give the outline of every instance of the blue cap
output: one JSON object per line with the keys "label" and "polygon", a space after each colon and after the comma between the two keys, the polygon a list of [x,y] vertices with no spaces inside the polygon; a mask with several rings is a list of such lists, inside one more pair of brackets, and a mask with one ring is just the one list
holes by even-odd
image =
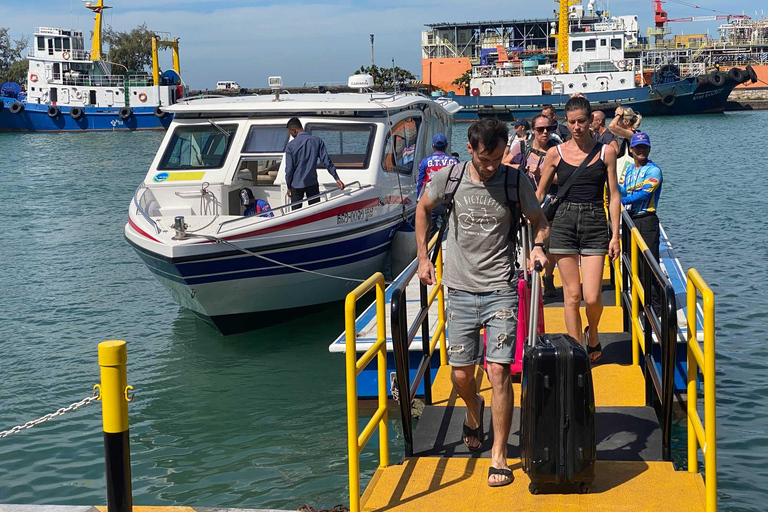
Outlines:
{"label": "blue cap", "polygon": [[438,133],[433,136],[432,142],[432,146],[435,147],[443,147],[443,148],[447,146],[447,139],[444,133]]}
{"label": "blue cap", "polygon": [[645,145],[649,147],[651,146],[650,139],[647,133],[641,132],[636,132],[632,137],[630,143],[630,147],[634,147],[640,145]]}

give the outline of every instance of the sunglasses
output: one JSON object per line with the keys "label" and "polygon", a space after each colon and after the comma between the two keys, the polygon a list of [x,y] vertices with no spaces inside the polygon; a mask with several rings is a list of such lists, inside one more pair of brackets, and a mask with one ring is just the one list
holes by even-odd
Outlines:
{"label": "sunglasses", "polygon": [[540,127],[535,127],[534,130],[539,133],[544,133],[542,132],[547,131],[551,132],[554,131],[557,127],[556,125],[552,125],[548,126]]}

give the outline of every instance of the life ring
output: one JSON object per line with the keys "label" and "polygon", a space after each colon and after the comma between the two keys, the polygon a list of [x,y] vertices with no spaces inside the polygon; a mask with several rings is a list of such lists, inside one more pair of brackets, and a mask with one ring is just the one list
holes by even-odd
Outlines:
{"label": "life ring", "polygon": [[155,107],[153,112],[154,116],[158,118],[162,118],[166,116],[168,114],[167,113],[163,111],[159,105]]}
{"label": "life ring", "polygon": [[82,108],[75,106],[70,109],[70,116],[75,120],[77,120],[83,117],[84,113]]}
{"label": "life ring", "polygon": [[140,94],[139,92],[138,99],[142,102],[146,102],[147,98],[147,97],[146,93],[142,92]]}
{"label": "life ring", "polygon": [[758,81],[758,77],[756,72],[752,66],[747,64],[746,68],[746,72],[748,76],[752,83],[756,83]]}
{"label": "life ring", "polygon": [[732,67],[728,72],[728,76],[736,82],[740,84],[749,80],[748,73],[737,67]]}
{"label": "life ring", "polygon": [[132,110],[128,107],[121,107],[118,114],[121,119],[125,120],[131,117],[132,113]]}
{"label": "life ring", "polygon": [[47,115],[52,119],[58,117],[61,113],[60,109],[56,106],[52,105],[48,107],[47,111]]}
{"label": "life ring", "polygon": [[725,81],[725,74],[721,72],[716,71],[708,74],[708,80],[711,85],[716,86],[722,86]]}
{"label": "life ring", "polygon": [[11,105],[9,109],[12,114],[17,114],[24,110],[24,106],[21,102],[15,101],[11,104]]}
{"label": "life ring", "polygon": [[664,106],[670,107],[674,105],[676,100],[676,96],[673,94],[668,94],[664,96],[663,96],[661,100],[662,104],[666,105]]}
{"label": "life ring", "polygon": [[38,81],[38,75],[33,73],[31,74],[30,75],[30,81],[33,82],[33,83]]}
{"label": "life ring", "polygon": [[69,60],[70,56],[70,53],[68,51],[64,51],[62,54],[62,58],[65,60]]}
{"label": "life ring", "polygon": [[627,66],[627,64],[626,60],[622,59],[617,62],[617,67],[621,70],[625,70]]}

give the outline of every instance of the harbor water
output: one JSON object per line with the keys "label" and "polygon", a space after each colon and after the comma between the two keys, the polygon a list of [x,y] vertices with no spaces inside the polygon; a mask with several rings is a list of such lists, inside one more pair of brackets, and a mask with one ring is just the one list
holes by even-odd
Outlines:
{"label": "harbor water", "polygon": [[[189,312],[178,307],[123,239],[127,207],[164,134],[154,133],[0,134],[0,218],[7,220],[0,249],[0,432],[87,397],[98,380],[97,343],[111,338],[128,341],[128,382],[135,387],[136,399],[129,407],[134,504],[294,509],[305,502],[323,508],[348,501],[344,359],[326,349],[343,328],[343,307],[337,303],[284,324],[224,338]],[[761,211],[763,144],[751,134],[768,123],[768,112],[743,112],[720,115],[644,119],[642,126],[652,137],[651,158],[663,168],[664,180],[659,216],[685,268],[696,267],[714,290],[717,306],[717,369],[719,509],[735,511],[762,511],[768,498],[768,415],[768,320],[768,221]],[[92,404],[0,440],[0,503],[99,505],[106,502],[100,404]],[[363,486],[374,472],[378,457],[375,439],[363,453]],[[466,123],[455,126],[452,148],[466,158]],[[395,421],[391,421],[392,460],[402,457],[402,441]],[[678,428],[678,463],[685,458],[685,443]]]}

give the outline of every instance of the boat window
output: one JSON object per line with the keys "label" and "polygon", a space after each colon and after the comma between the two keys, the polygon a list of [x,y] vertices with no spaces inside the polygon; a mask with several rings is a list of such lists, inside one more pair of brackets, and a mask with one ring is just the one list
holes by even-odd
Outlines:
{"label": "boat window", "polygon": [[382,160],[382,167],[385,171],[392,172],[396,171],[402,174],[412,174],[415,163],[415,155],[419,129],[421,122],[420,117],[410,117],[400,121],[388,132],[385,144],[385,150]]}
{"label": "boat window", "polygon": [[206,168],[220,168],[224,163],[234,135],[237,129],[237,125],[218,125],[227,135],[212,125],[203,126],[179,126],[175,129],[158,168],[160,170],[176,170]]}
{"label": "boat window", "polygon": [[45,50],[45,38],[43,37],[37,37],[37,49],[43,51]]}
{"label": "boat window", "polygon": [[234,181],[244,181],[255,186],[266,186],[273,185],[278,173],[282,157],[257,158],[251,157],[245,157],[241,159]]}
{"label": "boat window", "polygon": [[596,40],[594,39],[590,39],[585,41],[585,51],[594,50],[596,49]]}
{"label": "boat window", "polygon": [[608,61],[597,61],[595,62],[589,62],[580,64],[574,71],[576,73],[602,72],[614,72],[619,70],[612,62]]}
{"label": "boat window", "polygon": [[578,51],[582,51],[583,46],[583,42],[581,41],[572,41],[572,47],[571,51],[575,52]]}
{"label": "boat window", "polygon": [[57,37],[55,38],[54,39],[54,47],[57,52],[62,50],[62,38],[58,37]]}
{"label": "boat window", "polygon": [[600,43],[601,47],[607,46],[607,39],[603,38],[601,38]]}
{"label": "boat window", "polygon": [[68,51],[68,50],[72,49],[70,47],[70,39],[68,38],[64,38],[63,41],[63,49]]}
{"label": "boat window", "polygon": [[285,151],[285,147],[288,141],[289,134],[285,126],[274,126],[276,125],[267,126],[261,125],[251,126],[242,150],[243,153],[281,153]]}
{"label": "boat window", "polygon": [[622,39],[620,38],[612,38],[611,41],[611,49],[620,50],[621,50],[622,46]]}
{"label": "boat window", "polygon": [[[342,169],[363,169],[368,168],[376,129],[374,125],[358,123],[342,124],[309,124],[304,128],[309,134],[322,138],[330,158],[336,167]],[[324,168],[323,163],[319,162],[317,167]]]}

